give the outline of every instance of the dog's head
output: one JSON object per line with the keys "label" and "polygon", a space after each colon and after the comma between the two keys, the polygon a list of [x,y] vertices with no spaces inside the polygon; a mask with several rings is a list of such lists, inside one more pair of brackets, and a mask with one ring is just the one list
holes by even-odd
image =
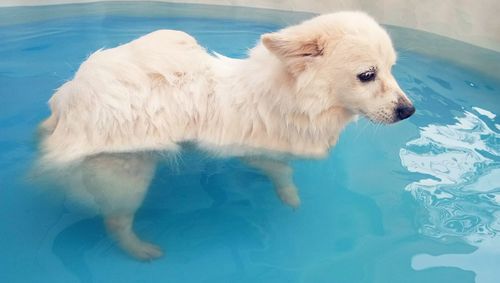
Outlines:
{"label": "dog's head", "polygon": [[360,12],[340,12],[332,14],[322,15],[297,25],[276,32],[263,35],[261,39],[264,46],[279,59],[283,67],[292,79],[297,96],[302,96],[308,108],[303,111],[319,113],[335,107],[341,107],[357,114],[362,114],[372,121],[380,123],[393,123],[408,118],[416,111],[411,102],[401,89],[391,73],[392,68],[396,61],[396,55],[389,36],[386,31],[369,16]]}

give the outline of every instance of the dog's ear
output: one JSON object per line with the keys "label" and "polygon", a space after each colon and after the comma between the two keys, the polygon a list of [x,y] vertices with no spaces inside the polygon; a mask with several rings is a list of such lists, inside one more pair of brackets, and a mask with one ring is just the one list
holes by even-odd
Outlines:
{"label": "dog's ear", "polygon": [[261,40],[264,46],[271,52],[287,64],[291,73],[296,75],[305,69],[308,63],[314,58],[322,56],[325,46],[325,40],[320,36],[302,36],[278,33],[269,33],[261,36]]}
{"label": "dog's ear", "polygon": [[283,35],[279,33],[270,33],[264,34],[261,38],[262,42],[267,49],[279,57],[285,58],[308,57],[314,57],[323,55],[324,44],[320,37],[309,37],[309,38],[297,36],[289,36]]}

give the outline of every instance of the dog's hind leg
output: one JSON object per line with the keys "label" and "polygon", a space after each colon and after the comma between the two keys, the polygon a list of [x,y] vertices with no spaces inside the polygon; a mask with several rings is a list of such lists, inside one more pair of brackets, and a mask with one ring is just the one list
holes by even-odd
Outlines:
{"label": "dog's hind leg", "polygon": [[150,243],[141,240],[133,230],[133,225],[134,215],[136,211],[140,206],[144,198],[148,186],[153,176],[155,168],[155,160],[146,154],[129,153],[131,154],[103,154],[89,158],[83,164],[83,175],[85,186],[94,198],[104,218],[105,225],[110,236],[115,239],[120,247],[135,258],[142,260],[149,260],[160,257],[163,253],[159,247]]}
{"label": "dog's hind leg", "polygon": [[292,169],[285,161],[278,160],[261,157],[252,157],[242,159],[249,165],[258,169],[268,176],[274,185],[276,190],[276,192],[282,201],[287,204],[294,208],[300,207],[300,198],[296,187],[293,182]]}
{"label": "dog's hind leg", "polygon": [[121,248],[132,256],[140,260],[151,260],[162,256],[163,253],[160,247],[151,243],[141,240],[133,230],[133,221],[134,217],[133,212],[128,214],[124,213],[112,214],[105,216],[105,222],[107,230],[111,237],[115,239]]}

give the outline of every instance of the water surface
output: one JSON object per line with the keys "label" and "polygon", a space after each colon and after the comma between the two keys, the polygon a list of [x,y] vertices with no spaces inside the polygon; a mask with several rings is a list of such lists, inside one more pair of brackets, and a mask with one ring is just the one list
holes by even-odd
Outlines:
{"label": "water surface", "polygon": [[[159,168],[146,200],[137,217],[135,225],[139,235],[164,247],[167,256],[154,262],[142,263],[127,257],[106,235],[99,217],[85,213],[64,198],[42,193],[39,185],[24,181],[26,173],[35,156],[36,146],[34,135],[37,124],[49,114],[46,103],[56,88],[71,77],[82,61],[92,52],[103,47],[112,47],[157,29],[180,29],[192,34],[206,49],[241,59],[263,33],[279,29],[283,23],[250,19],[256,9],[240,10],[241,20],[175,14],[185,6],[154,3],[147,4],[148,14],[137,12],[138,4],[109,3],[77,5],[80,15],[63,11],[75,11],[75,6],[0,9],[0,13],[34,18],[0,25],[0,258],[0,282],[326,282],[494,282],[500,275],[495,263],[500,256],[500,124],[500,82],[445,61],[400,49],[398,65],[394,69],[394,74],[419,111],[408,120],[388,127],[375,126],[364,120],[348,126],[338,145],[324,161],[294,161],[295,181],[301,190],[302,206],[296,212],[280,203],[266,178],[235,160],[213,160],[192,152],[185,153],[176,171],[165,165]],[[218,7],[191,5],[189,9],[211,13]],[[265,11],[266,16],[284,17],[283,13]],[[149,12],[162,9],[170,11],[167,16]],[[50,15],[50,11],[57,11],[57,17]]]}

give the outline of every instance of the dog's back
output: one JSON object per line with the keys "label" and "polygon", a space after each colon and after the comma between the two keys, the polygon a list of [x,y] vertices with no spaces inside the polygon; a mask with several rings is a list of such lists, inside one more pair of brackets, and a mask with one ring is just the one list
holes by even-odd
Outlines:
{"label": "dog's back", "polygon": [[95,52],[82,64],[74,78],[63,85],[50,99],[51,116],[41,124],[43,158],[48,162],[65,163],[102,152],[125,152],[143,150],[176,150],[179,137],[188,138],[194,134],[188,124],[199,114],[195,103],[206,103],[207,95],[213,87],[210,65],[212,57],[190,36],[183,32],[167,30],[160,30],[118,47]]}

